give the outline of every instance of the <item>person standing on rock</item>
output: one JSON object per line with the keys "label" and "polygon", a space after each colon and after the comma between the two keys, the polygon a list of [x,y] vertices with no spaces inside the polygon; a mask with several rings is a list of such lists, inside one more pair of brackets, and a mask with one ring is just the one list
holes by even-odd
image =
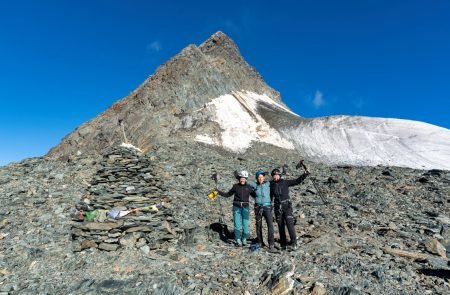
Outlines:
{"label": "person standing on rock", "polygon": [[275,215],[279,230],[281,248],[286,250],[287,242],[285,228],[287,225],[291,243],[293,249],[297,249],[297,241],[294,223],[294,219],[292,206],[289,195],[289,187],[297,185],[302,183],[310,173],[307,169],[301,176],[296,179],[291,180],[281,179],[281,171],[277,168],[272,170],[271,175],[273,180],[270,183],[270,196],[274,203],[274,207]]}
{"label": "person standing on rock", "polygon": [[274,233],[272,211],[272,204],[270,194],[270,182],[265,180],[265,172],[262,170],[257,170],[255,174],[257,182],[249,182],[247,183],[255,189],[254,193],[255,199],[255,212],[256,226],[257,238],[259,246],[263,246],[262,224],[263,216],[265,220],[267,225],[268,235],[269,251],[274,251]]}
{"label": "person standing on rock", "polygon": [[[234,235],[236,246],[247,246],[247,239],[249,235],[249,199],[250,195],[254,190],[254,188],[247,184],[248,172],[244,170],[238,173],[236,177],[239,181],[238,183],[234,184],[232,188],[227,192],[223,192],[218,190],[219,195],[225,197],[229,197],[234,195],[233,206],[234,232]],[[241,225],[242,227],[242,236],[241,233]]]}

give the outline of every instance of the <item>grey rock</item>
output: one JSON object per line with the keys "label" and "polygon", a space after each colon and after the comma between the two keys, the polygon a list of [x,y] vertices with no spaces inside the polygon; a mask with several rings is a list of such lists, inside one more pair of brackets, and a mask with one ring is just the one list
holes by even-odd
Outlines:
{"label": "grey rock", "polygon": [[84,229],[88,230],[92,230],[109,231],[109,230],[117,228],[121,226],[121,224],[119,223],[108,222],[108,223],[91,222],[86,224],[85,224],[81,227]]}
{"label": "grey rock", "polygon": [[100,249],[108,251],[116,251],[119,247],[119,245],[117,244],[101,243],[100,243],[98,247]]}
{"label": "grey rock", "polygon": [[434,239],[430,239],[425,242],[425,246],[426,250],[433,254],[435,254],[440,256],[443,258],[447,258],[446,253],[446,249],[437,239],[433,238]]}
{"label": "grey rock", "polygon": [[96,242],[93,240],[86,240],[82,241],[80,245],[81,247],[81,249],[94,248],[96,248],[98,246]]}
{"label": "grey rock", "polygon": [[108,237],[113,238],[117,238],[122,236],[122,232],[117,232],[115,233],[108,233]]}
{"label": "grey rock", "polygon": [[6,292],[8,295],[8,292],[13,291],[14,287],[13,289],[13,284],[3,284],[5,285],[0,285],[0,292]]}
{"label": "grey rock", "polygon": [[120,244],[122,247],[129,248],[133,248],[135,245],[137,240],[141,235],[141,233],[137,233],[135,232],[133,233],[129,233],[124,236],[120,239]]}
{"label": "grey rock", "polygon": [[338,288],[333,288],[333,294],[338,295],[362,295],[363,293],[351,287],[336,287]]}
{"label": "grey rock", "polygon": [[118,243],[119,241],[119,239],[117,238],[110,238],[103,241],[105,243]]}

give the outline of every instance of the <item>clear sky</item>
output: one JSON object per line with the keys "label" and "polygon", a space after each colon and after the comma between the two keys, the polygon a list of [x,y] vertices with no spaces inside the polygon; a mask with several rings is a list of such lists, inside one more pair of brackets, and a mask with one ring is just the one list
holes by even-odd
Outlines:
{"label": "clear sky", "polygon": [[305,117],[325,116],[343,114],[398,118],[424,121],[450,129],[450,1],[443,0],[423,1],[368,0],[340,1],[331,0],[265,1],[185,1],[71,1],[67,0],[13,1],[0,0],[0,165],[32,156],[41,156],[83,122],[93,117],[133,90],[161,64],[190,43],[199,44],[220,29],[236,41],[244,57],[262,74],[268,84],[280,91],[283,99],[294,111]]}

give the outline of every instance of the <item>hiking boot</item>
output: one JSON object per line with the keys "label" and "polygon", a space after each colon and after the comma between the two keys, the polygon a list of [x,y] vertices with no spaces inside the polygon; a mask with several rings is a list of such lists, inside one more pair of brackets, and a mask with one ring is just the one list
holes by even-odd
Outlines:
{"label": "hiking boot", "polygon": [[250,246],[250,250],[253,252],[258,251],[261,249],[260,244],[256,243],[258,244],[253,244]]}
{"label": "hiking boot", "polygon": [[288,249],[289,247],[289,250],[297,250],[298,248],[297,242],[295,242],[297,241],[293,242],[289,245]]}
{"label": "hiking boot", "polygon": [[276,252],[277,251],[274,246],[275,245],[269,245],[268,251],[271,252]]}
{"label": "hiking boot", "polygon": [[237,247],[241,247],[242,245],[242,241],[239,239],[238,238],[235,242],[235,243]]}
{"label": "hiking boot", "polygon": [[247,246],[248,244],[247,245],[247,241],[248,240],[244,239],[242,241],[242,246]]}

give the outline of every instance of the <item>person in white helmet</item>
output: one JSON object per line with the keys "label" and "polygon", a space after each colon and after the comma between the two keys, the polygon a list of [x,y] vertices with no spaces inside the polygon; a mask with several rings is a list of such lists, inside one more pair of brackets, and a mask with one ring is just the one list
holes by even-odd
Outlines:
{"label": "person in white helmet", "polygon": [[[249,175],[247,171],[244,170],[237,173],[236,178],[240,181],[234,185],[228,192],[225,192],[218,190],[219,195],[225,197],[229,197],[234,195],[233,206],[234,231],[234,235],[236,246],[247,246],[247,239],[249,235],[249,201],[250,195],[255,189],[246,183]],[[242,234],[241,231],[241,225],[242,227]]]}

